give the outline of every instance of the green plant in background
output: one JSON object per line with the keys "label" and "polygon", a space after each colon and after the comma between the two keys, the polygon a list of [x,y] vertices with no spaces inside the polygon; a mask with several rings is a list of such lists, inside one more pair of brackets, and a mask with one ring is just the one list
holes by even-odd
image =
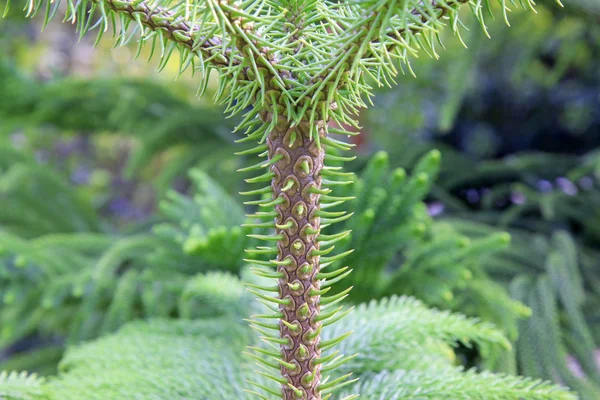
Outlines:
{"label": "green plant in background", "polygon": [[[42,127],[53,133],[59,132],[69,139],[75,132],[91,138],[105,134],[127,134],[139,140],[140,145],[129,158],[123,174],[129,178],[158,159],[168,163],[168,168],[164,168],[160,177],[153,180],[155,185],[162,193],[174,177],[194,165],[201,166],[208,170],[210,165],[232,156],[233,140],[230,134],[231,129],[215,111],[209,107],[192,105],[185,97],[164,85],[132,79],[103,79],[87,80],[79,78],[64,78],[54,79],[49,82],[41,82],[18,72],[15,67],[6,61],[0,64],[0,84],[5,95],[0,100],[0,137],[19,130],[30,131]],[[30,135],[32,146],[42,147],[48,146],[47,137],[55,139],[55,135],[42,134]],[[210,171],[225,180],[230,174],[222,175],[217,167]],[[36,137],[42,143],[37,143],[31,136]],[[202,155],[200,164],[197,155]]]}
{"label": "green plant in background", "polygon": [[[506,289],[510,289],[513,297],[533,309],[532,317],[519,323],[520,338],[515,349],[518,372],[524,375],[570,383],[586,399],[599,398],[597,355],[599,339],[598,309],[597,214],[598,194],[597,151],[590,151],[598,142],[598,86],[600,76],[596,67],[600,38],[597,21],[593,2],[575,14],[576,4],[569,4],[568,11],[554,14],[554,8],[540,9],[540,15],[530,19],[523,13],[512,16],[514,28],[501,30],[499,21],[489,26],[495,40],[485,43],[477,34],[466,38],[470,53],[453,51],[460,43],[448,43],[449,54],[436,65],[421,64],[416,67],[419,79],[405,79],[397,90],[378,94],[376,106],[366,115],[367,133],[376,145],[389,149],[393,167],[413,168],[420,156],[433,148],[441,149],[443,157],[439,178],[433,186],[428,201],[439,210],[436,220],[475,240],[508,231],[513,239],[511,245],[479,260],[479,267]],[[531,343],[543,343],[549,353],[531,352]],[[474,302],[460,306],[461,311],[469,314],[478,304]],[[394,113],[397,108],[410,109],[411,113]],[[566,287],[574,292],[567,296]],[[566,242],[572,246],[557,245]],[[544,297],[539,292],[546,289]]]}
{"label": "green plant in background", "polygon": [[[599,398],[597,353],[600,337],[598,283],[598,152],[589,150],[598,146],[598,90],[600,79],[597,68],[600,43],[597,2],[573,2],[559,12],[553,7],[539,7],[539,14],[532,18],[524,12],[511,15],[512,29],[502,29],[502,21],[490,22],[489,27],[494,40],[486,41],[476,34],[464,36],[470,51],[460,51],[460,43],[447,42],[448,53],[436,64],[420,60],[415,67],[418,79],[403,79],[398,88],[377,94],[376,105],[364,116],[367,134],[375,150],[381,146],[390,152],[391,166],[412,169],[422,155],[435,148],[442,150],[443,162],[427,199],[438,223],[475,241],[508,232],[513,239],[511,245],[477,259],[476,265],[515,298],[533,310],[530,318],[519,322],[519,337],[515,350],[516,371],[524,375],[563,382],[576,389],[585,400]],[[483,316],[478,300],[460,304],[461,312]],[[531,351],[533,343],[542,343],[547,352]],[[510,318],[513,328],[517,323],[514,312]],[[475,286],[470,283],[465,286],[468,291]],[[410,110],[400,114],[397,109]]]}
{"label": "green plant in background", "polygon": [[[1,232],[0,279],[2,302],[0,309],[0,348],[36,335],[43,339],[38,348],[5,364],[50,372],[63,347],[112,332],[124,323],[137,318],[162,317],[196,318],[229,311],[241,318],[247,314],[247,310],[237,313],[243,303],[225,301],[219,296],[210,295],[211,287],[227,288],[237,293],[225,274],[203,275],[209,271],[218,270],[236,274],[243,274],[242,253],[248,242],[245,231],[238,226],[244,222],[243,211],[236,201],[229,197],[205,174],[198,170],[191,172],[197,191],[193,201],[173,192],[162,204],[163,221],[154,225],[152,232],[141,231],[127,234],[93,230],[89,225],[77,226],[74,233],[55,223],[54,217],[63,204],[70,208],[60,211],[71,216],[65,222],[74,223],[81,219],[76,208],[59,195],[70,192],[58,173],[45,171],[52,179],[47,182],[38,182],[35,190],[25,196],[14,190],[12,169],[34,172],[31,176],[21,174],[21,183],[38,177],[30,163],[14,162],[11,168],[0,180],[0,197],[7,200],[4,204],[14,204],[13,213],[0,215]],[[29,216],[20,210],[29,210],[30,198],[37,198],[44,193],[46,208],[31,207],[37,224],[31,224]],[[85,203],[80,196],[68,196],[69,200],[80,206]],[[17,220],[14,216],[23,216],[24,220]],[[39,227],[45,227],[48,231],[39,231]]]}
{"label": "green plant in background", "polygon": [[[139,396],[146,398],[231,398],[248,399],[256,396],[243,390],[243,379],[262,380],[251,372],[251,367],[241,353],[246,345],[253,342],[248,328],[229,319],[204,319],[193,321],[154,320],[150,323],[138,322],[129,325],[117,334],[71,350],[61,364],[62,378],[49,381],[39,388],[41,381],[14,375],[6,387],[20,399],[40,393],[48,398],[75,399],[129,398]],[[417,301],[406,298],[393,298],[360,306],[341,326],[334,324],[325,338],[350,328],[357,333],[344,342],[343,350],[347,352],[360,352],[360,356],[339,369],[339,375],[350,371],[360,375],[364,382],[349,393],[359,389],[365,399],[389,396],[462,399],[466,398],[501,398],[512,399],[526,396],[536,399],[559,398],[573,398],[555,387],[539,382],[489,374],[464,373],[453,365],[453,354],[448,344],[454,344],[458,335],[464,343],[505,345],[505,339],[487,325],[446,313],[430,310]]]}
{"label": "green plant in background", "polygon": [[[471,237],[488,235],[499,228],[508,230],[515,240],[512,246],[489,257],[482,265],[495,280],[511,290],[513,297],[530,306],[533,311],[531,319],[521,323],[520,334],[516,349],[521,373],[540,378],[556,376],[578,390],[585,399],[592,399],[600,395],[598,368],[594,356],[599,338],[596,314],[600,299],[597,292],[598,274],[598,253],[594,246],[598,239],[595,226],[598,193],[594,171],[596,157],[593,153],[582,157],[560,157],[548,154],[532,154],[512,157],[502,166],[496,161],[481,162],[481,174],[458,174],[456,182],[449,181],[442,185],[443,197],[453,197],[457,187],[466,185],[475,188],[485,174],[488,186],[476,209],[467,212],[458,198],[447,210],[445,220],[461,232]],[[531,351],[531,343],[544,343],[544,348],[553,350],[543,354]],[[575,360],[583,373],[583,379],[569,366],[567,354]]]}
{"label": "green plant in background", "polygon": [[[408,57],[420,50],[436,55],[434,42],[446,20],[458,34],[458,9],[462,2],[402,3],[383,1],[349,3],[293,2],[282,4],[276,2],[155,4],[114,1],[68,3],[66,19],[76,23],[81,34],[98,26],[100,39],[110,20],[119,19],[117,38],[122,44],[141,33],[140,47],[148,42],[161,53],[160,69],[178,48],[182,72],[192,65],[203,73],[202,93],[214,68],[219,71],[220,85],[215,97],[226,104],[228,113],[245,113],[237,129],[247,132],[244,142],[258,140],[258,145],[240,154],[257,154],[265,159],[242,171],[267,171],[245,181],[268,185],[245,193],[261,198],[247,203],[262,209],[252,214],[246,228],[259,230],[248,237],[270,243],[247,250],[257,276],[277,283],[251,282],[249,286],[266,308],[251,323],[270,347],[255,345],[250,356],[269,372],[260,371],[250,382],[262,397],[325,399],[354,383],[348,371],[361,375],[363,381],[341,398],[351,399],[358,390],[367,398],[384,396],[386,392],[408,397],[423,392],[422,381],[429,382],[429,397],[463,398],[466,392],[468,397],[517,398],[572,398],[569,393],[543,383],[484,374],[460,373],[443,354],[443,344],[462,337],[463,341],[502,342],[488,327],[445,314],[437,315],[409,300],[390,299],[359,311],[345,323],[337,322],[348,312],[337,306],[348,295],[348,289],[326,297],[329,287],[350,273],[345,267],[331,268],[352,249],[331,256],[335,244],[348,238],[349,231],[320,233],[331,225],[345,220],[352,214],[335,209],[352,197],[333,195],[328,187],[351,185],[351,177],[337,164],[350,159],[336,153],[352,147],[343,140],[332,139],[328,134],[350,135],[348,131],[333,126],[354,125],[356,109],[366,106],[363,98],[371,95],[367,76],[379,83],[389,83],[397,73],[396,60],[409,67]],[[172,346],[167,352],[178,356],[175,362],[160,358],[162,368],[174,366],[186,355],[190,361],[200,360],[206,365],[188,367],[184,372],[206,371],[182,396],[180,387],[187,386],[184,374],[172,374],[184,379],[179,386],[142,384],[137,388],[134,359],[144,360],[137,351],[123,365],[126,369],[107,368],[116,375],[92,375],[67,357],[62,365],[63,377],[44,386],[46,395],[52,398],[111,397],[132,397],[130,390],[152,397],[206,397],[221,391],[224,397],[244,396],[232,379],[210,391],[219,376],[246,376],[243,366],[234,371],[228,363],[236,358],[223,350],[211,356],[188,357],[202,349],[219,349],[218,343],[209,343],[199,338],[209,328],[160,327],[155,324],[145,335],[150,341],[144,344],[133,327],[112,338],[117,342],[98,342],[98,349],[86,348],[83,358],[88,366],[98,353],[100,365],[110,364],[109,354],[120,354],[114,362],[123,364],[125,349],[155,352],[157,347]],[[393,336],[399,326],[387,323],[395,317],[409,321],[416,318],[396,342],[425,349],[434,359],[402,357],[402,361],[386,355],[395,341],[381,340],[381,335]],[[345,331],[355,325],[368,331],[340,346],[351,354],[359,348],[365,355],[343,357],[329,351],[349,336]],[[135,273],[127,269],[115,291],[115,298],[130,295]],[[46,21],[56,14],[58,4],[34,0],[27,5],[31,15],[46,7]],[[418,171],[408,200],[424,195],[422,174]],[[145,241],[139,246],[133,237],[132,248],[119,241],[117,251],[147,252]],[[487,2],[467,2],[483,25],[483,9]],[[114,268],[115,255],[110,252],[102,266],[91,273]],[[100,379],[107,393],[96,393],[97,381],[86,386],[84,377]],[[20,376],[8,376],[6,386],[19,388]],[[205,243],[190,243],[186,248],[205,247]],[[119,308],[110,315],[118,320],[121,316]],[[365,338],[375,339],[375,344],[360,342]],[[208,283],[197,287],[214,287],[219,283]],[[180,336],[195,336],[193,343]],[[430,324],[442,321],[442,329]],[[333,336],[321,327],[329,325]],[[99,295],[91,295],[93,306]],[[149,359],[141,365],[152,365]]]}
{"label": "green plant in background", "polygon": [[413,295],[433,306],[460,311],[492,321],[506,332],[511,339],[516,339],[518,319],[529,315],[527,308],[518,302],[511,300],[506,291],[492,281],[482,267],[491,256],[507,249],[511,237],[505,233],[493,231],[474,240],[463,234],[451,224],[431,218],[424,199],[430,192],[439,170],[441,160],[439,151],[434,150],[419,159],[409,176],[401,167],[389,172],[389,160],[386,153],[380,152],[371,159],[356,183],[347,187],[345,195],[354,195],[357,199],[351,203],[350,210],[356,215],[343,228],[353,231],[347,241],[340,244],[342,249],[353,248],[357,250],[348,257],[354,270],[347,280],[357,289],[349,297],[354,301],[366,301],[370,299],[397,294]]}
{"label": "green plant in background", "polygon": [[[171,191],[161,206],[166,221],[155,224],[152,233],[140,232],[127,235],[111,233],[65,234],[56,225],[54,234],[43,235],[27,241],[6,233],[3,238],[5,255],[3,285],[6,301],[0,313],[5,332],[2,340],[5,345],[35,334],[45,338],[64,336],[68,345],[112,331],[128,320],[141,317],[189,316],[190,306],[197,300],[187,298],[188,286],[208,288],[203,282],[186,284],[190,277],[215,269],[237,274],[243,273],[244,248],[248,247],[247,233],[259,234],[258,230],[240,227],[245,221],[244,212],[237,201],[227,195],[203,172],[195,170],[190,174],[197,190],[193,200]],[[357,193],[357,201],[350,203],[357,218],[349,219],[340,230],[353,230],[340,245],[342,249],[357,248],[352,255],[356,273],[346,278],[355,289],[349,298],[355,303],[396,293],[412,294],[440,307],[461,310],[470,305],[469,315],[478,315],[497,324],[514,339],[514,330],[523,307],[509,299],[505,291],[489,290],[495,285],[478,269],[482,257],[505,247],[502,236],[474,242],[475,246],[444,224],[436,224],[426,215],[425,206],[420,201],[430,187],[415,187],[416,176],[420,176],[420,182],[433,182],[440,155],[434,152],[422,160],[421,165],[402,185],[388,185],[399,191],[390,196],[390,219],[395,221],[387,236],[379,237],[385,246],[373,253],[374,240],[382,219],[376,224],[362,216],[386,210],[369,201],[360,206],[360,186],[367,182],[378,182],[374,188],[362,188],[365,198],[384,193],[387,157],[383,153],[376,156],[357,182],[347,186],[348,194]],[[54,353],[43,346],[31,354],[25,353],[7,364],[29,369],[52,364],[63,346],[59,343]],[[399,253],[409,252],[413,267],[396,270]],[[75,261],[69,269],[55,259],[57,252]],[[479,298],[467,295],[478,290],[475,281],[483,287]],[[5,230],[10,228],[9,221],[1,220]],[[332,288],[336,294],[346,288],[342,286]],[[89,321],[84,317],[91,312],[96,316]],[[405,172],[398,170],[393,175],[405,177]],[[46,355],[52,356],[47,363],[40,358]],[[200,306],[195,315],[206,313]],[[59,204],[49,204],[48,208],[57,209]],[[31,248],[40,248],[35,256]],[[489,252],[481,252],[482,244]],[[45,325],[39,327],[41,316]],[[24,225],[13,233],[26,229]],[[121,313],[120,318],[109,317]]]}
{"label": "green plant in background", "polygon": [[[106,244],[110,237],[98,242],[98,250],[92,253],[93,238],[77,234],[59,237],[51,235],[7,248],[4,268],[8,281],[2,293],[18,294],[27,288],[32,293],[44,289],[29,301],[14,301],[3,305],[3,327],[20,328],[15,322],[54,335],[65,334],[69,344],[109,332],[127,320],[142,317],[223,318],[225,326],[220,327],[227,333],[231,324],[244,332],[238,321],[249,312],[248,298],[237,279],[221,274],[199,274],[193,278],[182,274],[181,267],[192,273],[208,268],[228,269],[228,265],[202,264],[202,249],[224,252],[228,250],[219,239],[208,247],[185,245],[194,257],[185,259],[181,246],[167,246],[170,241],[179,244],[202,242],[199,229],[180,230],[184,227],[205,226],[197,215],[213,215],[212,224],[222,226],[216,231],[225,231],[229,220],[217,218],[222,214],[221,204],[230,204],[239,210],[227,208],[231,214],[243,218],[241,209],[222,194],[204,174],[197,172],[192,174],[204,196],[195,196],[196,207],[192,207],[184,197],[176,196],[164,206],[174,218],[174,225],[163,223],[157,230],[161,240],[113,237],[113,247]],[[461,399],[467,386],[483,392],[483,385],[500,385],[496,378],[474,375],[463,381],[458,369],[450,367],[453,362],[452,351],[429,344],[436,336],[448,340],[472,338],[479,348],[506,351],[507,341],[486,324],[477,324],[445,314],[445,322],[440,324],[442,314],[433,314],[410,299],[392,301],[389,306],[381,306],[379,323],[365,327],[365,316],[372,322],[376,313],[370,308],[353,315],[357,324],[345,322],[328,333],[329,337],[347,328],[356,331],[343,345],[344,352],[360,350],[361,361],[354,360],[345,368],[357,374],[361,371],[380,372],[376,379],[391,383],[386,390],[416,391],[415,382],[422,388],[424,379],[431,382],[432,391],[436,382],[454,381],[445,393],[433,391],[429,397],[445,395]],[[110,392],[90,392],[87,385],[107,384],[116,398],[127,398],[141,391],[141,382],[161,381],[158,376],[171,376],[164,356],[179,357],[172,361],[181,367],[180,382],[194,382],[197,377],[191,376],[198,362],[217,368],[214,375],[205,376],[194,392],[185,392],[200,398],[208,398],[218,392],[221,399],[232,395],[244,398],[242,387],[221,385],[217,379],[227,360],[235,372],[244,365],[234,347],[208,338],[218,334],[211,330],[202,329],[191,331],[170,320],[159,324],[166,330],[155,337],[154,325],[139,332],[126,329],[88,354],[82,347],[82,364],[64,360],[61,365],[62,375],[73,366],[78,372],[64,384],[56,381],[58,398],[102,398]],[[38,269],[48,269],[55,265],[57,252],[66,260],[75,251],[88,253],[89,257],[74,267],[82,275],[71,273],[54,274],[43,280],[22,280],[28,276],[35,277]],[[52,346],[42,348],[8,362],[5,367],[38,367],[46,360],[50,364],[58,355]],[[176,398],[181,388],[165,382],[164,386],[149,385],[147,397]],[[124,355],[125,351],[141,363],[157,366],[133,371],[138,368],[132,360],[122,365],[127,370],[116,370],[117,364],[107,358],[110,353]],[[91,375],[79,369],[94,362],[97,353],[99,363],[111,363],[114,373]],[[173,354],[173,345],[166,346],[160,362],[155,364],[157,343],[178,343],[182,335],[187,336],[180,350],[187,356]],[[211,356],[195,353],[195,343],[208,346],[216,352]],[[124,384],[120,380],[124,373],[138,384]],[[429,365],[439,352],[439,371]],[[26,380],[27,386],[15,393],[29,393],[29,385],[39,381]],[[145,256],[153,246],[163,257]],[[152,346],[153,354],[142,355],[145,346]],[[11,261],[20,258],[18,269],[11,268]],[[513,389],[521,392],[523,385],[515,381]],[[502,385],[497,388],[508,396],[508,386]],[[142,253],[134,252],[136,240]],[[2,241],[8,246],[11,242],[6,235]],[[36,254],[30,251],[45,244]],[[112,266],[99,268],[110,260]],[[32,330],[12,333],[31,334]],[[203,321],[190,326],[205,326]],[[539,395],[545,398],[543,385]],[[383,370],[398,371],[391,375]],[[86,288],[84,292],[71,286]],[[234,352],[231,361],[226,355]],[[374,386],[366,390],[381,390]],[[147,242],[147,249],[139,246]],[[48,254],[42,259],[41,251]],[[238,346],[250,343],[241,341]],[[380,162],[381,155],[373,162]],[[389,357],[390,352],[398,356]]]}

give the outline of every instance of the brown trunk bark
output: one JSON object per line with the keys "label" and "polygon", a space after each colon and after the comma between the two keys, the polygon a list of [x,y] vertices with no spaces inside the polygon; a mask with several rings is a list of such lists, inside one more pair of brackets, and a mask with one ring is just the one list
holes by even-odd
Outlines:
{"label": "brown trunk bark", "polygon": [[320,194],[310,193],[316,189],[321,190],[321,171],[323,167],[324,149],[318,147],[314,140],[309,139],[309,128],[306,124],[291,128],[287,127],[274,130],[267,139],[269,158],[282,157],[271,168],[275,174],[271,184],[275,198],[280,197],[285,200],[275,208],[278,214],[276,218],[277,232],[284,238],[278,241],[278,261],[282,262],[277,269],[285,275],[279,281],[279,293],[282,299],[289,299],[289,305],[280,306],[284,322],[280,322],[280,337],[289,339],[289,345],[281,345],[282,360],[294,366],[282,365],[281,372],[292,386],[302,391],[302,396],[298,397],[297,389],[282,385],[283,399],[288,400],[296,399],[321,400],[318,388],[321,378],[320,365],[313,362],[320,356],[319,344],[321,323],[314,320],[319,313],[319,282],[315,277],[319,270],[319,256],[311,255],[311,251],[320,249],[317,240],[320,223],[318,215]]}

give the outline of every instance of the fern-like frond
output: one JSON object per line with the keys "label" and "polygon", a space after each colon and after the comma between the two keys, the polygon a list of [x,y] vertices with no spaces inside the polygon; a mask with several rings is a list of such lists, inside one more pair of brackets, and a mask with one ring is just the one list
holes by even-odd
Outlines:
{"label": "fern-like frond", "polygon": [[353,331],[352,335],[339,345],[338,349],[346,354],[359,354],[345,367],[356,372],[377,371],[402,368],[407,367],[406,355],[411,353],[412,349],[418,348],[434,341],[441,343],[470,345],[475,344],[493,344],[510,349],[510,344],[504,336],[490,324],[445,311],[439,311],[427,308],[424,304],[413,298],[396,296],[360,305],[341,323],[333,325],[331,329],[324,334],[325,338],[335,337],[347,330]]}
{"label": "fern-like frond", "polygon": [[11,372],[9,373],[4,371],[0,373],[0,400],[45,400],[47,399],[41,387],[45,380],[39,378],[34,374]]}
{"label": "fern-like frond", "polygon": [[245,287],[238,279],[231,275],[220,272],[209,272],[208,274],[196,276],[188,280],[181,294],[178,308],[180,317],[186,319],[193,319],[225,316],[227,315],[239,318],[245,317],[251,314],[252,308],[252,297],[247,291]]}
{"label": "fern-like frond", "polygon": [[[104,227],[95,211],[81,195],[72,191],[67,180],[58,173],[47,168],[36,164],[25,157],[24,162],[17,162],[3,169],[0,164],[0,171],[4,170],[0,178],[0,200],[4,206],[0,209],[0,225],[4,230],[8,230],[26,237],[33,237],[49,233],[86,232],[103,232]],[[10,161],[12,157],[7,157],[5,162]],[[70,218],[63,218],[67,213]]]}
{"label": "fern-like frond", "polygon": [[[183,249],[184,253],[191,258],[197,258],[214,267],[228,270],[232,272],[238,272],[243,264],[245,256],[244,250],[251,242],[246,235],[254,231],[251,227],[240,227],[246,220],[243,210],[235,199],[227,193],[212,179],[204,172],[198,169],[193,169],[189,174],[195,188],[193,199],[173,191],[168,192],[165,200],[161,202],[160,207],[163,214],[168,218],[168,222],[156,225],[153,230],[158,236],[170,242],[174,242]],[[156,254],[163,262],[169,262],[168,255]],[[161,249],[157,249],[158,253],[162,253]]]}
{"label": "fern-like frond", "polygon": [[76,400],[87,399],[94,400],[143,398],[148,399],[244,399],[243,382],[246,377],[241,351],[248,342],[248,333],[246,327],[227,319],[217,319],[200,322],[157,321],[150,323],[134,323],[117,334],[69,351],[60,365],[61,375],[45,386],[51,399]]}
{"label": "fern-like frond", "polygon": [[458,400],[513,400],[517,399],[538,400],[576,400],[577,396],[546,381],[490,374],[486,372],[478,373],[472,370],[464,372],[457,368],[448,367],[444,369],[434,368],[422,370],[401,370],[393,372],[385,371],[365,378],[349,393],[360,393],[366,399],[378,399],[435,400],[439,399]]}
{"label": "fern-like frond", "polygon": [[[266,355],[278,352],[273,348],[259,344],[245,325],[228,317],[193,321],[157,320],[129,323],[117,333],[70,350],[60,365],[61,374],[44,385],[42,393],[50,400],[110,399],[121,400],[136,398],[153,399],[251,399],[254,394],[243,391],[245,379],[267,390],[264,399],[280,398],[277,388],[271,389],[267,381],[270,373],[265,370],[265,376],[252,374],[250,364],[240,355],[244,346],[249,345]],[[487,325],[455,315],[430,310],[414,299],[399,298],[358,307],[355,317],[336,322],[330,331],[354,329],[354,335],[374,335],[361,341],[344,341],[345,350],[360,350],[363,354],[355,357],[333,376],[333,380],[349,371],[361,376],[361,382],[348,393],[360,393],[364,399],[486,399],[567,400],[576,399],[570,393],[548,383],[487,373],[465,372],[455,366],[450,344],[470,341],[503,343],[501,336]],[[326,371],[340,362],[335,353],[326,356],[322,367]],[[378,358],[387,345],[387,358],[393,353],[394,363],[385,362]],[[330,397],[337,400],[345,398],[344,393]]]}

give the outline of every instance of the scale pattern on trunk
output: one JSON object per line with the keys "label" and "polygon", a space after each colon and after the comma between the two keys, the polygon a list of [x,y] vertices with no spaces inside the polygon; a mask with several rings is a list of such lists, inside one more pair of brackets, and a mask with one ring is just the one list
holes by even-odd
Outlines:
{"label": "scale pattern on trunk", "polygon": [[[311,400],[319,400],[320,365],[313,362],[320,356],[319,343],[319,328],[322,324],[314,319],[319,315],[319,295],[320,283],[316,276],[319,271],[319,256],[310,254],[319,248],[317,237],[320,226],[320,219],[317,215],[319,208],[319,194],[311,193],[310,188],[321,189],[321,171],[323,167],[324,149],[317,146],[314,140],[309,139],[308,129],[302,129],[302,126],[272,131],[267,140],[269,159],[279,156],[280,158],[271,168],[274,175],[271,185],[275,197],[284,198],[283,202],[275,206],[276,212],[277,234],[283,237],[278,242],[278,261],[288,263],[277,268],[285,276],[279,280],[279,293],[282,300],[289,300],[289,304],[281,305],[282,320],[289,324],[280,322],[280,338],[288,338],[290,345],[282,345],[282,360],[295,366],[292,370],[285,365],[281,365],[281,373],[292,385],[303,392],[303,398]],[[297,399],[295,391],[291,388],[284,385],[282,389],[286,400]]]}

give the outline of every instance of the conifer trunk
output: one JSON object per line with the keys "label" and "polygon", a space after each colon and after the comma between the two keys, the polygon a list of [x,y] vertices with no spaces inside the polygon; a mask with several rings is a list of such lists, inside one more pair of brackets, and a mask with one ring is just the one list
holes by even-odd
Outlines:
{"label": "conifer trunk", "polygon": [[[314,192],[321,189],[321,172],[323,168],[324,154],[323,146],[318,146],[314,139],[309,139],[309,128],[308,124],[291,127],[287,124],[282,125],[271,132],[267,140],[269,159],[281,157],[272,167],[274,174],[271,184],[275,197],[282,197],[284,201],[276,206],[276,229],[281,238],[277,244],[279,266],[278,270],[285,275],[279,281],[279,290],[280,298],[288,301],[279,307],[283,316],[280,325],[280,338],[288,340],[288,344],[281,345],[282,362],[281,373],[294,388],[282,385],[283,399],[288,400],[296,399],[321,400],[318,387],[321,379],[320,366],[314,362],[320,355],[319,345],[321,324],[317,318],[319,314],[320,284],[316,276],[320,269],[319,256],[310,254],[319,248],[318,238],[320,228],[319,201],[320,195]],[[304,393],[299,396],[298,388]]]}

